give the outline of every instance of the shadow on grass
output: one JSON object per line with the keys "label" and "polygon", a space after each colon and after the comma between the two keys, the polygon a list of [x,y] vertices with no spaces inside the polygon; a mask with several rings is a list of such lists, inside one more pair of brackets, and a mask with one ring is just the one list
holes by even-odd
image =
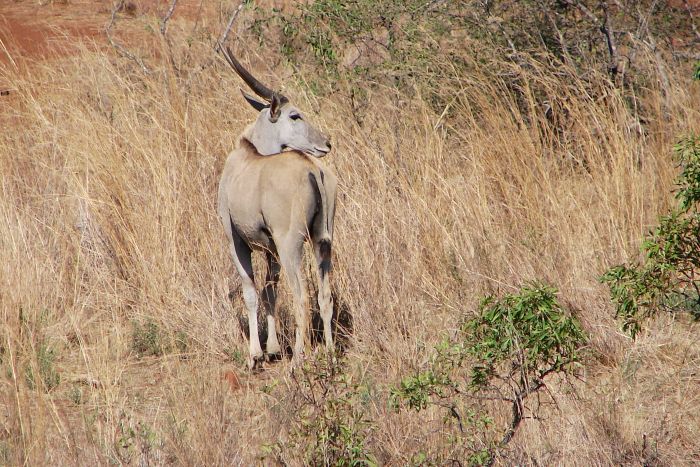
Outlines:
{"label": "shadow on grass", "polygon": [[[333,291],[333,306],[332,331],[336,351],[343,355],[350,346],[350,340],[353,333],[353,318],[349,306],[343,298]],[[291,357],[293,353],[293,349],[295,326],[293,312],[286,306],[279,304],[277,308],[276,319],[278,338],[282,351],[280,358]],[[313,290],[310,296],[312,305],[311,310],[310,341],[313,348],[324,346],[323,323],[320,315],[316,292]],[[258,313],[258,332],[260,341],[264,350],[268,332],[266,316],[262,305]],[[246,339],[250,339],[247,313],[238,314],[239,325]],[[229,293],[229,299],[234,300],[241,299],[240,293]]]}

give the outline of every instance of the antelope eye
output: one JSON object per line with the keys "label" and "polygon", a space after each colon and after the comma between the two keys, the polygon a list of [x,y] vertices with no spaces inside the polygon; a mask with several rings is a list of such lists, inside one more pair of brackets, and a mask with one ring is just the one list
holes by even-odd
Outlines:
{"label": "antelope eye", "polygon": [[293,120],[303,120],[301,116],[302,115],[297,114],[293,114],[289,117]]}

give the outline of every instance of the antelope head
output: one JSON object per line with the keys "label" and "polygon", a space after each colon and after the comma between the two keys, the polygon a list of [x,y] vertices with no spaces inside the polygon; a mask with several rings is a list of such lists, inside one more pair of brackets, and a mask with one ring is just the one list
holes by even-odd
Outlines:
{"label": "antelope head", "polygon": [[251,106],[260,113],[249,134],[251,142],[260,154],[265,155],[277,154],[288,148],[302,152],[315,157],[324,157],[331,149],[331,144],[329,138],[306,120],[298,108],[289,103],[287,97],[266,87],[248,72],[233,55],[228,47],[223,52],[225,59],[235,72],[243,79],[253,92],[263,100],[257,98],[241,90],[243,96]]}

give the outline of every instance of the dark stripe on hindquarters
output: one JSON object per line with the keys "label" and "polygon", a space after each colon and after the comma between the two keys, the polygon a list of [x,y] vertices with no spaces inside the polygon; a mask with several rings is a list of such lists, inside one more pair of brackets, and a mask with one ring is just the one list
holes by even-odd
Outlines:
{"label": "dark stripe on hindquarters", "polygon": [[[322,279],[330,272],[331,266],[331,240],[327,238],[322,238],[318,240],[319,256],[319,266]],[[315,194],[316,202],[316,211],[309,230],[312,231],[313,225],[317,220],[317,216],[324,216],[325,214],[326,219],[321,219],[326,221],[326,228],[328,227],[327,220],[328,217],[324,211],[323,201],[316,176],[311,171],[309,174],[309,179]],[[320,173],[321,178],[323,181],[324,176],[321,170]]]}
{"label": "dark stripe on hindquarters", "polygon": [[261,213],[262,223],[259,228],[268,238],[270,244],[274,244],[271,230],[269,229],[268,224],[263,213]]}
{"label": "dark stripe on hindquarters", "polygon": [[[239,233],[235,226],[231,216],[229,213],[230,224],[231,228],[232,240],[237,257],[250,279],[254,281],[254,276],[252,268],[252,263],[249,262],[251,248]],[[248,259],[245,263],[241,260],[245,258],[246,252],[248,255]]]}
{"label": "dark stripe on hindquarters", "polygon": [[234,222],[229,212],[229,217],[231,230],[232,234],[232,240],[234,237],[235,239],[234,234],[239,236],[240,238],[240,235],[234,224]]}

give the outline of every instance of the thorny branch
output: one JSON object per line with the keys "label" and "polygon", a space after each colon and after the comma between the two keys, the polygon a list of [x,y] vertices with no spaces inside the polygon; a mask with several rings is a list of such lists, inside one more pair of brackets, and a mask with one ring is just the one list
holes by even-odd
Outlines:
{"label": "thorny branch", "polygon": [[161,25],[160,31],[165,43],[165,45],[167,48],[167,56],[169,61],[172,68],[179,77],[180,74],[180,67],[176,63],[173,55],[171,42],[167,34],[167,26],[168,22],[174,13],[178,0],[172,0],[168,10],[162,20]]}
{"label": "thorny branch", "polygon": [[542,387],[546,387],[544,380],[546,376],[557,371],[557,367],[553,366],[539,373],[531,384],[526,382],[526,375],[521,373],[521,382],[520,387],[523,387],[519,391],[515,392],[512,399],[507,399],[512,403],[511,414],[511,420],[507,430],[500,442],[492,453],[489,462],[485,465],[492,466],[495,462],[498,449],[505,447],[511,441],[518,429],[522,421],[525,417],[525,407],[524,402],[527,397],[533,393],[537,394]]}
{"label": "thorny branch", "polygon": [[[552,28],[555,32],[557,36],[561,50],[562,55],[566,60],[570,60],[569,51],[569,47],[566,40],[564,35],[557,25],[557,21],[553,14],[551,10],[545,6],[543,0],[540,0],[541,9],[545,14]],[[556,14],[556,11],[553,12]]]}
{"label": "thorny branch", "polygon": [[613,78],[616,76],[619,70],[619,64],[617,54],[617,48],[613,30],[611,28],[609,11],[607,3],[603,3],[603,7],[605,16],[604,21],[600,27],[600,29],[606,38],[607,45],[610,58],[609,71]]}
{"label": "thorny branch", "polygon": [[237,17],[244,6],[244,2],[241,2],[237,8],[233,11],[225,29],[220,39],[217,43],[215,47],[215,51],[218,52],[222,49],[221,48],[225,43],[227,39],[231,29]]}
{"label": "thorny branch", "polygon": [[612,78],[615,79],[619,71],[619,64],[616,43],[613,30],[611,26],[607,2],[602,2],[604,12],[605,16],[604,20],[599,19],[593,12],[584,5],[581,1],[565,0],[568,5],[575,6],[596,25],[605,38],[610,59],[608,70]]}
{"label": "thorny branch", "polygon": [[174,13],[177,3],[178,0],[172,0],[172,1],[168,10],[162,21],[160,30],[161,34],[165,36],[167,29],[167,24],[170,19]]}
{"label": "thorny branch", "polygon": [[142,69],[144,73],[148,74],[151,72],[140,58],[130,52],[124,47],[116,42],[111,35],[111,31],[116,21],[117,12],[122,10],[124,7],[124,0],[119,0],[112,9],[110,21],[106,28],[105,32],[110,45],[121,54],[137,63]]}
{"label": "thorny branch", "polygon": [[689,4],[688,0],[684,0],[684,6],[690,18],[690,23],[696,37],[696,41],[700,41],[700,32],[697,27],[695,23],[695,18],[691,7]]}

